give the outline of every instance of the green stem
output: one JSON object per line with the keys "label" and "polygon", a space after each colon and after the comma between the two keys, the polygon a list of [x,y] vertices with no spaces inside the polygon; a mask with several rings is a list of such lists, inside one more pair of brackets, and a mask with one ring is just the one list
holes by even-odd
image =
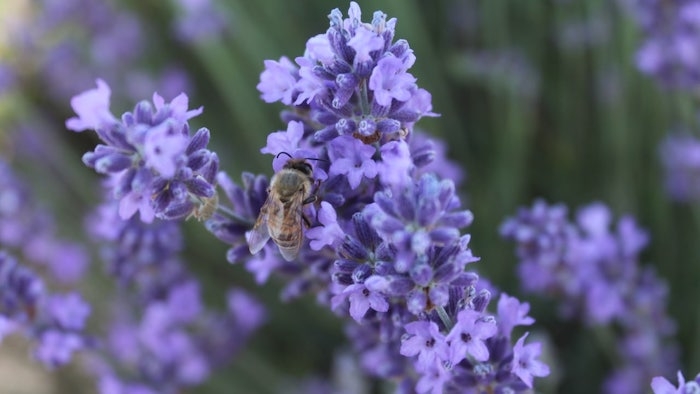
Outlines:
{"label": "green stem", "polygon": [[600,326],[589,328],[595,340],[605,357],[613,364],[618,363],[619,357],[615,350],[617,348],[615,335],[612,331],[611,326]]}
{"label": "green stem", "polygon": [[444,308],[442,306],[438,306],[437,305],[436,310],[440,319],[444,325],[448,333],[451,330],[454,325],[451,319],[448,315]]}
{"label": "green stem", "polygon": [[367,80],[368,79],[363,79],[360,85],[360,98],[359,102],[361,110],[363,115],[369,115],[370,113],[370,109],[368,97]]}
{"label": "green stem", "polygon": [[217,212],[232,219],[233,221],[252,227],[254,223],[244,218],[236,213],[230,208],[223,205],[219,204],[216,209]]}

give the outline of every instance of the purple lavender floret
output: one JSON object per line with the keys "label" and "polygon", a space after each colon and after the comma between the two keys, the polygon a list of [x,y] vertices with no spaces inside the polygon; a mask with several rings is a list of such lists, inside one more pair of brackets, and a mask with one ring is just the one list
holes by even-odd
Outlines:
{"label": "purple lavender floret", "polygon": [[692,380],[686,381],[681,371],[677,371],[678,386],[673,385],[669,380],[662,376],[656,376],[651,381],[651,387],[654,394],[690,394],[700,392],[700,373]]}
{"label": "purple lavender floret", "polygon": [[126,112],[119,122],[109,111],[110,87],[103,81],[98,79],[97,88],[74,96],[70,103],[78,116],[68,119],[66,123],[67,128],[76,131],[93,129],[104,143],[97,146],[95,150],[84,155],[83,162],[100,173],[111,175],[114,197],[120,201],[119,215],[126,220],[139,210],[141,220],[149,222],[155,217],[163,219],[180,219],[196,214],[197,210],[215,197],[216,189],[215,179],[219,163],[217,155],[206,149],[210,135],[205,127],[190,135],[188,120],[202,113],[202,108],[188,110],[188,97],[182,93],[167,104],[159,94],[153,94],[153,104],[145,100],[137,104],[132,112]]}
{"label": "purple lavender floret", "polygon": [[516,216],[506,219],[501,228],[502,237],[516,242],[521,283],[526,290],[542,295],[558,297],[562,314],[570,318],[578,316],[591,326],[606,326],[614,324],[621,331],[617,345],[621,363],[604,384],[605,391],[611,393],[643,391],[644,382],[661,373],[668,373],[678,362],[675,346],[670,339],[675,331],[675,324],[666,313],[667,287],[650,268],[640,268],[639,253],[647,244],[650,236],[629,216],[622,217],[612,230],[612,214],[606,206],[600,203],[591,204],[579,210],[575,222],[569,221],[566,207],[562,205],[549,205],[538,199],[531,208],[520,208]]}

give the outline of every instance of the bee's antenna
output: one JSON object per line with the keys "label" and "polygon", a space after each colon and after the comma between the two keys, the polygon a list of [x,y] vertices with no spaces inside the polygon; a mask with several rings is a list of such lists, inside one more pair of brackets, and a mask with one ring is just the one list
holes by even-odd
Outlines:
{"label": "bee's antenna", "polygon": [[[282,151],[276,155],[276,158],[278,158],[282,155],[286,155],[291,159],[295,158],[290,154],[288,152]],[[303,159],[305,160],[309,160],[320,161],[328,162],[328,160],[324,159],[308,157],[307,157]]]}

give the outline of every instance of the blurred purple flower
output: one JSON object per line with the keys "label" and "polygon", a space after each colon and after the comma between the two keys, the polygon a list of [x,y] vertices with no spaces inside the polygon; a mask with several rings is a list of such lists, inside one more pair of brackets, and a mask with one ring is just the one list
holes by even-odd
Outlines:
{"label": "blurred purple flower", "polygon": [[623,0],[623,4],[635,18],[639,24],[643,33],[643,41],[636,55],[637,66],[642,72],[655,78],[665,86],[682,89],[693,89],[700,81],[700,75],[698,71],[700,64],[700,51],[697,46],[700,41],[700,20],[697,16],[700,12],[700,4],[694,1],[681,1],[669,3],[660,0],[640,1]]}
{"label": "blurred purple flower", "polygon": [[[22,18],[23,22],[9,25],[9,45],[13,53],[17,54],[17,60],[12,62],[13,74],[22,75],[27,72],[16,68],[28,66],[38,74],[18,82],[29,85],[29,89],[41,88],[48,100],[56,99],[62,101],[89,87],[98,75],[118,86],[127,87],[117,93],[119,101],[125,97],[131,99],[143,97],[144,88],[151,92],[157,89],[170,97],[170,91],[163,91],[168,85],[168,70],[148,70],[143,60],[146,54],[155,45],[160,45],[145,34],[148,30],[135,12],[119,3],[96,0],[40,0],[33,3],[32,10]],[[209,18],[206,24],[201,24],[196,28],[199,33],[215,26],[214,20],[221,19],[221,14],[206,15],[196,12],[184,14],[194,16],[188,20],[197,20],[196,15]],[[33,29],[25,29],[25,25],[31,25]],[[182,72],[180,77],[188,78]],[[200,6],[197,10],[206,9]]]}
{"label": "blurred purple flower", "polygon": [[0,245],[21,256],[23,260],[38,267],[45,267],[52,275],[51,279],[64,284],[70,284],[75,283],[82,279],[89,263],[89,258],[87,252],[83,246],[77,243],[67,241],[58,237],[55,220],[51,214],[38,204],[29,187],[17,177],[9,164],[0,159]]}
{"label": "blurred purple flower", "polygon": [[468,77],[492,87],[497,88],[527,99],[533,99],[539,97],[542,76],[526,55],[517,49],[506,49],[483,50],[464,53],[461,58],[462,67],[460,71]]}
{"label": "blurred purple flower", "polygon": [[[108,201],[89,224],[95,236],[103,245],[101,252],[110,273],[117,282],[117,294],[114,298],[111,325],[103,347],[93,355],[100,367],[93,370],[101,391],[108,394],[112,390],[134,390],[146,392],[175,394],[186,388],[200,384],[216,369],[233,358],[247,339],[264,322],[264,312],[260,304],[241,290],[231,289],[227,294],[228,310],[218,312],[206,308],[201,297],[200,283],[186,269],[178,254],[182,247],[180,229],[174,221],[159,221],[144,223],[136,218],[121,220],[116,214],[116,202]],[[134,370],[135,374],[123,373]]]}
{"label": "blurred purple flower", "polygon": [[661,161],[665,172],[664,179],[666,190],[669,196],[673,199],[680,202],[688,202],[700,198],[700,140],[689,134],[670,134],[660,143],[660,151]]}
{"label": "blurred purple flower", "polygon": [[90,306],[82,298],[78,293],[71,293],[64,295],[54,295],[46,300],[47,306],[47,312],[53,321],[58,324],[61,328],[73,330],[80,330],[84,329],[86,320],[90,313]]}
{"label": "blurred purple flower", "polygon": [[69,362],[73,354],[77,351],[83,349],[86,345],[84,339],[78,334],[70,332],[63,332],[55,330],[46,330],[40,336],[38,340],[38,345],[34,352],[34,356],[45,365],[52,368],[58,366],[63,365]]}
{"label": "blurred purple flower", "polygon": [[77,293],[65,295],[51,294],[46,290],[43,280],[4,251],[0,249],[0,327],[1,338],[10,333],[18,332],[36,342],[33,352],[34,357],[50,369],[68,363],[76,351],[84,350],[90,346],[90,340],[83,332],[85,321],[90,313],[90,308]]}
{"label": "blurred purple flower", "polygon": [[612,231],[612,214],[606,206],[600,203],[591,204],[579,210],[574,223],[568,220],[566,207],[559,205],[550,206],[538,199],[530,208],[521,208],[515,216],[507,219],[501,226],[501,236],[516,242],[516,252],[520,261],[520,280],[526,290],[559,298],[561,311],[569,318],[578,315],[591,326],[614,324],[619,327],[618,352],[622,360],[616,371],[611,374],[604,386],[605,392],[619,392],[619,388],[630,389],[660,373],[664,373],[678,363],[671,337],[675,330],[675,325],[665,312],[667,295],[666,285],[650,270],[640,268],[638,255],[648,242],[648,234],[637,226],[633,218],[628,216],[621,218]]}
{"label": "blurred purple flower", "polygon": [[228,310],[236,320],[239,325],[247,332],[252,332],[266,320],[266,314],[265,310],[259,301],[258,301],[244,291],[239,289],[233,289],[227,292],[227,304]]}
{"label": "blurred purple flower", "polygon": [[172,0],[177,6],[179,11],[176,16],[174,29],[179,39],[187,43],[196,44],[200,42],[217,38],[227,31],[228,27],[224,14],[215,1],[207,0]]}
{"label": "blurred purple flower", "polygon": [[120,283],[125,285],[134,283],[146,273],[163,270],[162,266],[170,264],[183,247],[182,242],[182,237],[176,223],[165,221],[155,221],[146,225],[135,217],[123,221],[118,214],[118,208],[115,202],[111,201],[99,206],[87,221],[88,232],[102,245],[100,252],[106,271]]}
{"label": "blurred purple flower", "polygon": [[4,96],[13,90],[16,84],[16,76],[14,71],[10,65],[0,61],[0,97]]}

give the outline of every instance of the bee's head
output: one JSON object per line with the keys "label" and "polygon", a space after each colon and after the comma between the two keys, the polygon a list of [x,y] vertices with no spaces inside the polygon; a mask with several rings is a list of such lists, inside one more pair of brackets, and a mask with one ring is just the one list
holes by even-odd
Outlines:
{"label": "bee's head", "polygon": [[296,170],[301,172],[307,176],[311,177],[313,173],[313,169],[310,163],[305,160],[307,159],[299,158],[291,158],[286,163],[283,168]]}
{"label": "bee's head", "polygon": [[282,155],[288,156],[289,158],[282,168],[286,169],[290,169],[298,171],[310,178],[312,178],[313,168],[308,160],[325,161],[324,159],[312,158],[311,157],[305,158],[296,158],[286,152],[281,152],[277,154],[276,158],[278,158]]}

